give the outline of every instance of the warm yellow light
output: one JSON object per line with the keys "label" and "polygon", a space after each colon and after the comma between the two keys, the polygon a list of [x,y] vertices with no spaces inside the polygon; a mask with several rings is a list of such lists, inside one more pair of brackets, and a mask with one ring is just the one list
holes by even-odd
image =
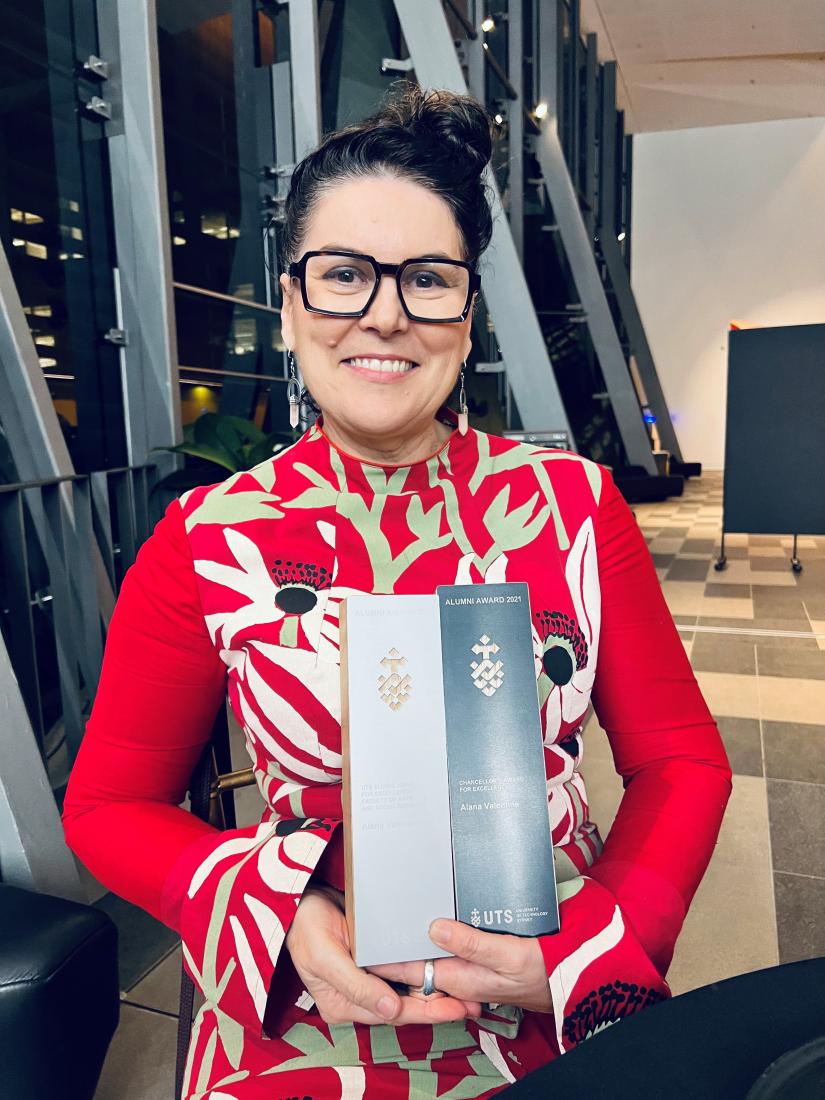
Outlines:
{"label": "warm yellow light", "polygon": [[58,366],[58,361],[54,358],[48,357],[40,357],[39,361],[42,368],[50,368]]}
{"label": "warm yellow light", "polygon": [[173,236],[173,245],[184,245],[187,243],[186,238],[179,236]]}
{"label": "warm yellow light", "polygon": [[36,345],[40,346],[53,347],[55,346],[55,339],[54,335],[42,334],[40,335],[36,335],[34,339]]}
{"label": "warm yellow light", "polygon": [[535,106],[534,115],[538,120],[545,118],[548,112],[548,106],[546,102],[542,101]]}
{"label": "warm yellow light", "polygon": [[25,251],[27,255],[40,259],[47,259],[48,254],[46,246],[35,242],[27,241],[25,243]]}
{"label": "warm yellow light", "polygon": [[43,223],[43,218],[39,215],[14,208],[10,208],[10,216],[12,221],[30,225]]}
{"label": "warm yellow light", "polygon": [[495,26],[495,20],[491,17],[486,17],[481,24],[481,29],[485,32],[489,32],[493,30]]}

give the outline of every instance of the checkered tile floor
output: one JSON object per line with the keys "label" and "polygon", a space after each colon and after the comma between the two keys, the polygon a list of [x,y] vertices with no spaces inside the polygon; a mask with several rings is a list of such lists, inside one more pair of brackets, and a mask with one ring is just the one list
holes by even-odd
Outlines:
{"label": "checkered tile floor", "polygon": [[[799,536],[797,553],[804,569],[797,575],[791,570],[792,535],[726,534],[727,567],[720,572],[713,569],[721,548],[722,472],[711,471],[687,483],[683,497],[632,508],[646,539],[667,601],[679,629],[700,686],[720,728],[735,775],[734,790],[714,859],[686,922],[670,977],[677,991],[751,969],[825,953],[825,699],[825,537]],[[595,737],[590,779],[608,819],[620,797],[600,740]]]}

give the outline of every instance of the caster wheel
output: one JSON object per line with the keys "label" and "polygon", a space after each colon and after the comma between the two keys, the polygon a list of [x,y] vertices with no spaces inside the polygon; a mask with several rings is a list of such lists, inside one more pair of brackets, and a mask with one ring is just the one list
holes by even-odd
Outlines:
{"label": "caster wheel", "polygon": [[714,564],[714,570],[718,572],[722,571],[726,568],[727,560],[725,557],[718,559]]}
{"label": "caster wheel", "polygon": [[801,573],[803,568],[802,563],[796,560],[792,560],[792,569],[795,574]]}

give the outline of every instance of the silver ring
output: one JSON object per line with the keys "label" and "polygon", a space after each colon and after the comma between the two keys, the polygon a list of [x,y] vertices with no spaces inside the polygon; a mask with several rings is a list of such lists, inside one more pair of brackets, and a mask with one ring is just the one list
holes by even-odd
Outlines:
{"label": "silver ring", "polygon": [[427,959],[424,965],[424,982],[421,991],[427,997],[437,991],[434,982],[434,959]]}

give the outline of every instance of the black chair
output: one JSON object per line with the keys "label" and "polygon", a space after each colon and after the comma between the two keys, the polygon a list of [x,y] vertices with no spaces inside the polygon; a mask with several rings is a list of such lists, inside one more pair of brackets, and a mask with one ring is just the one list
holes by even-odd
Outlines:
{"label": "black chair", "polygon": [[[708,985],[653,1006],[594,1035],[562,1057],[533,1072],[505,1092],[515,1100],[544,1100],[548,1097],[580,1096],[592,1100],[635,1100],[639,1097],[688,1100],[820,1100],[825,1096],[825,1059],[821,1040],[825,1033],[825,958],[816,958],[755,971]],[[765,1073],[766,1068],[793,1050],[799,1055]]]}
{"label": "black chair", "polygon": [[0,883],[0,1095],[11,1100],[92,1100],[112,1036],[118,1026],[120,1008],[116,927],[108,915],[90,906]]}

